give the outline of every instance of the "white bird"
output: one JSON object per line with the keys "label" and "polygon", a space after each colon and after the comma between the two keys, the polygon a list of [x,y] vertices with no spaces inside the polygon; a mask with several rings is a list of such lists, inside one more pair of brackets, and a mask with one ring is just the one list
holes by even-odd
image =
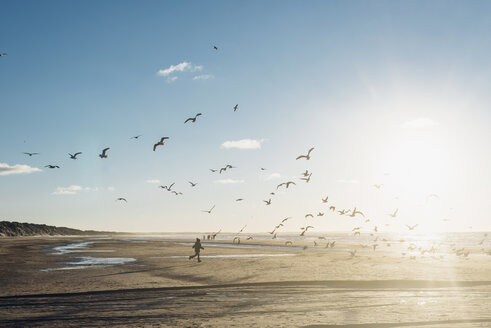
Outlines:
{"label": "white bird", "polygon": [[212,210],[216,207],[215,206],[214,204],[213,207],[209,210],[202,210],[202,212],[206,212],[210,214],[211,214]]}
{"label": "white bird", "polygon": [[387,215],[393,217],[391,218],[396,218],[398,210],[398,208],[394,211],[395,212],[391,214],[387,214]]}
{"label": "white bird", "polygon": [[196,117],[193,117],[186,119],[184,123],[187,123],[188,121],[192,121],[190,122],[195,123],[198,116],[202,115],[202,113],[199,113],[194,116]]}

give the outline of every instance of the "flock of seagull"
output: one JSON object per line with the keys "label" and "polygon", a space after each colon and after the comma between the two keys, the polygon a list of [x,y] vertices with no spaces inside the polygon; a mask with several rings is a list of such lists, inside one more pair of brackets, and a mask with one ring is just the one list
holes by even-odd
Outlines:
{"label": "flock of seagull", "polygon": [[[336,212],[341,216],[346,216],[350,218],[362,219],[364,223],[369,223],[370,219],[366,218],[365,213],[359,210],[355,207],[352,209],[337,208],[337,206],[329,202],[329,196],[321,198],[321,204],[329,204],[327,211]],[[411,252],[419,251],[422,256],[426,254],[435,254],[443,243],[435,244],[430,248],[417,247],[417,245],[408,241],[407,250]],[[298,184],[294,181],[286,181],[277,185],[275,191],[269,193],[269,198],[263,201],[266,206],[272,205],[272,196],[276,196],[276,191],[282,188],[288,189]],[[378,246],[379,239],[377,226],[373,226],[369,234],[373,238],[370,244],[359,244],[360,248],[370,248],[375,251]],[[455,243],[450,245],[453,253],[460,257],[468,257],[470,251],[463,248],[457,248]],[[288,220],[292,219],[292,217],[286,217],[279,222],[269,234],[275,239],[277,238],[278,230],[282,228]],[[336,243],[323,236],[318,236],[319,241],[314,241],[314,247],[321,247],[320,240],[326,240],[325,248],[334,248]],[[172,193],[177,196],[182,195],[184,193],[172,189],[175,183],[168,185],[160,185],[157,187]],[[228,170],[236,168],[228,163],[224,166],[217,169],[208,169],[213,173],[223,174]],[[158,147],[163,147],[170,138],[165,136],[153,144],[153,152],[157,151]],[[296,160],[311,160],[312,152],[316,149],[312,147],[307,152],[296,157]],[[312,172],[306,169],[298,180],[310,183],[312,176]],[[305,236],[308,231],[316,228],[311,224],[307,224],[300,228],[299,236]],[[307,220],[325,216],[325,212],[319,210],[317,214],[308,213],[303,217]],[[197,114],[184,120],[184,124],[191,123],[196,123],[199,117],[204,114],[198,112]],[[98,156],[102,159],[108,159],[110,147],[105,147]],[[352,229],[353,236],[360,236],[362,227],[358,225]],[[73,153],[68,153],[69,158],[73,160],[77,160],[79,156],[83,154],[82,152],[77,152]],[[234,237],[234,242],[240,242],[239,234],[241,234],[247,226],[246,224]],[[398,213],[398,208],[391,213],[386,214],[391,218],[396,220]],[[60,169],[60,165],[48,164],[44,168],[53,169]],[[409,231],[414,231],[419,224],[405,225]],[[34,152],[22,152],[29,157],[40,155],[40,153]],[[211,214],[217,205],[213,205],[209,210],[201,210],[201,212]],[[379,241],[385,243],[387,247],[391,246],[390,240],[383,238]],[[125,197],[119,197],[114,201],[123,202],[129,202]],[[375,189],[380,190],[385,184],[372,184]],[[354,257],[357,253],[357,249],[349,250],[350,256]],[[491,250],[481,248],[481,252],[491,255]],[[221,232],[221,228],[219,231],[209,235],[213,239]],[[478,245],[482,246],[488,235],[484,233],[484,237]],[[285,241],[285,246],[293,246],[293,242],[290,240]],[[134,135],[130,139],[138,140],[143,135]],[[188,181],[191,187],[196,187],[198,183],[196,182]],[[234,112],[238,111],[239,104],[232,107]],[[245,240],[251,240],[254,238],[251,234]],[[432,194],[427,197],[433,197],[438,198],[437,194]],[[416,258],[415,254],[410,254],[411,260]],[[237,202],[243,201],[243,198],[236,198]],[[0,57],[8,55],[6,53],[0,53]],[[213,46],[214,50],[218,51],[218,46]],[[407,241],[402,239],[398,242],[403,243]],[[402,256],[406,256],[407,252],[402,252]],[[266,168],[260,167],[263,172]],[[303,249],[307,249],[306,245]]]}

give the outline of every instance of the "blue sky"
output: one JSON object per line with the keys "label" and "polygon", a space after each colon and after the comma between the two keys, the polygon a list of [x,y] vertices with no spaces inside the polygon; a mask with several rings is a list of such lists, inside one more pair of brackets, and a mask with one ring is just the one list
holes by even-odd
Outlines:
{"label": "blue sky", "polygon": [[[490,59],[491,3],[483,1],[306,1],[210,1],[206,2],[122,1],[3,1],[0,16],[0,51],[9,54],[0,58],[0,161],[5,167],[0,179],[0,218],[83,228],[128,231],[191,231],[238,230],[247,223],[249,231],[267,231],[286,215],[296,218],[284,229],[294,231],[305,224],[304,213],[324,211],[319,199],[328,195],[336,207],[361,207],[378,225],[386,225],[387,213],[400,207],[401,220],[386,229],[404,229],[404,224],[417,223],[425,230],[490,230],[487,199],[491,189],[490,104]],[[350,230],[353,223],[332,213],[329,217],[315,218],[317,230]],[[291,179],[297,181],[297,188],[276,194],[270,207],[262,202],[278,183]],[[223,142],[251,139],[261,143],[261,149],[224,149]],[[176,183],[175,189],[185,193],[178,197],[158,189],[150,180],[158,180],[163,184]],[[162,76],[157,72],[185,62],[191,69]],[[220,175],[207,171],[229,163],[238,168]],[[12,174],[14,165],[26,165],[43,171]],[[311,161],[295,161],[296,156],[316,146]],[[298,179],[304,169],[313,171],[312,183],[306,184]],[[152,145],[163,136],[171,137],[165,146],[152,153]],[[108,159],[101,159],[97,156],[104,147],[111,147]],[[202,113],[195,124],[183,124],[185,118]],[[69,160],[67,153],[84,152],[77,161]],[[212,216],[199,211],[217,205]],[[61,165],[59,170],[45,169],[46,164]],[[127,205],[113,201],[118,197],[127,197]],[[39,156],[27,157],[21,152],[40,152]],[[373,183],[384,183],[382,190],[374,190]],[[217,182],[225,179],[237,181],[231,185]],[[189,187],[188,180],[199,182],[196,188]],[[143,134],[139,140],[130,140],[131,135]],[[428,200],[428,195],[435,193],[440,198]]]}

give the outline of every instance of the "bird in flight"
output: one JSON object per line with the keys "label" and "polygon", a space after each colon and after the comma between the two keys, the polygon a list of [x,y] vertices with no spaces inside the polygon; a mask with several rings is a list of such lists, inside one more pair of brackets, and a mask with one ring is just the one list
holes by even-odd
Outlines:
{"label": "bird in flight", "polygon": [[307,177],[309,175],[309,171],[307,169],[306,171],[301,173],[304,177]]}
{"label": "bird in flight", "polygon": [[243,199],[241,198],[236,199],[237,203],[239,201],[243,201]]}
{"label": "bird in flight", "polygon": [[198,183],[194,183],[190,181],[187,181],[190,183],[191,187],[195,187],[197,184]]}
{"label": "bird in flight", "polygon": [[46,165],[45,167],[49,168],[50,169],[61,168],[57,165]]}
{"label": "bird in flight", "polygon": [[311,217],[312,219],[314,217],[313,214],[309,214],[311,213],[307,214],[306,213],[305,218]]}
{"label": "bird in flight", "polygon": [[356,214],[359,214],[363,216],[364,218],[365,216],[362,212],[357,210],[356,207],[353,209],[351,216],[350,214],[350,217],[355,217]]}
{"label": "bird in flight", "polygon": [[320,212],[318,212],[317,216],[324,216],[324,213]]}
{"label": "bird in flight", "polygon": [[376,189],[380,189],[384,184],[375,184],[372,186],[376,188]]}
{"label": "bird in flight", "polygon": [[266,170],[266,168],[262,168],[262,167],[259,169],[263,171]]}
{"label": "bird in flight", "polygon": [[30,157],[34,155],[38,155],[40,153],[33,153],[23,152],[23,154],[28,155]]}
{"label": "bird in flight", "polygon": [[155,144],[154,143],[153,150],[154,152],[158,146],[163,146],[165,142],[166,139],[169,139],[169,137],[162,137],[160,140],[160,141]]}
{"label": "bird in flight", "polygon": [[159,188],[165,189],[169,191],[171,191],[172,186],[176,183],[173,183],[168,186],[166,186],[160,185]]}
{"label": "bird in flight", "polygon": [[6,53],[0,53],[0,57],[5,56],[8,54]]}
{"label": "bird in flight", "polygon": [[299,179],[306,181],[304,182],[308,183],[310,182],[310,179],[312,175],[312,174],[311,172],[308,176],[308,178],[304,177]]}
{"label": "bird in flight", "polygon": [[283,186],[284,184],[287,189],[291,184],[296,185],[296,183],[292,181],[287,181],[289,182],[282,183],[278,185],[277,184],[277,189],[282,186]]}
{"label": "bird in flight", "polygon": [[287,217],[280,222],[283,223],[290,219],[291,219],[291,217]]}
{"label": "bird in flight", "polygon": [[329,209],[330,210],[334,212],[336,208],[335,206],[330,206]]}
{"label": "bird in flight", "polygon": [[300,235],[300,236],[304,236],[305,232],[307,232],[308,229],[313,228],[315,227],[308,225],[310,226],[303,227],[301,228],[302,232]]}
{"label": "bird in flight", "polygon": [[103,158],[107,158],[108,156],[107,157],[107,152],[110,148],[108,147],[104,149],[103,150],[101,154],[99,154],[99,157],[103,159]]}
{"label": "bird in flight", "polygon": [[234,111],[235,113],[238,108],[238,104],[237,104],[233,107]]}
{"label": "bird in flight", "polygon": [[116,201],[122,201],[126,202],[128,201],[124,198],[117,198]]}
{"label": "bird in flight", "polygon": [[212,210],[216,207],[215,206],[214,204],[213,207],[209,210],[202,210],[202,212],[205,212],[211,214]]}
{"label": "bird in flight", "polygon": [[266,205],[271,205],[271,197],[268,201],[264,200],[262,201],[266,203]]}
{"label": "bird in flight", "polygon": [[419,224],[416,224],[412,226],[406,224],[406,226],[410,231],[415,229],[418,225]]}
{"label": "bird in flight", "polygon": [[387,214],[393,218],[396,218],[398,210],[397,208],[394,212],[395,213],[389,214]]}
{"label": "bird in flight", "polygon": [[193,123],[195,123],[198,116],[202,115],[202,113],[199,113],[194,116],[196,117],[193,117],[186,119],[184,123],[186,123],[190,121]]}
{"label": "bird in flight", "polygon": [[182,192],[172,191],[170,191],[176,195],[183,195],[183,193]]}
{"label": "bird in flight", "polygon": [[328,196],[325,196],[327,197],[322,199],[322,203],[327,203],[328,201]]}
{"label": "bird in flight", "polygon": [[209,169],[210,171],[214,173],[217,172],[217,169]]}
{"label": "bird in flight", "polygon": [[310,160],[310,156],[311,152],[315,149],[314,148],[313,146],[308,152],[307,155],[301,155],[296,158],[296,160],[303,158],[307,159],[305,160]]}
{"label": "bird in flight", "polygon": [[137,135],[130,138],[131,139],[137,139],[143,135]]}
{"label": "bird in flight", "polygon": [[214,50],[218,50],[218,47],[215,45],[213,46]]}
{"label": "bird in flight", "polygon": [[76,160],[78,155],[82,154],[82,152],[78,152],[74,154],[72,154],[68,153],[68,154],[72,160],[73,159]]}

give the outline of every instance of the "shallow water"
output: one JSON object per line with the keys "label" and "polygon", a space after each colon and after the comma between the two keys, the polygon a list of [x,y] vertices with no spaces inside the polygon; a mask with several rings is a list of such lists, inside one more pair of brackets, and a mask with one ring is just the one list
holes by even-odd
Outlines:
{"label": "shallow water", "polygon": [[[291,256],[295,256],[298,254],[223,254],[221,255],[200,255],[201,258],[249,258],[268,257],[278,257]],[[159,257],[151,257],[154,258],[188,258],[188,256],[161,256]]]}

